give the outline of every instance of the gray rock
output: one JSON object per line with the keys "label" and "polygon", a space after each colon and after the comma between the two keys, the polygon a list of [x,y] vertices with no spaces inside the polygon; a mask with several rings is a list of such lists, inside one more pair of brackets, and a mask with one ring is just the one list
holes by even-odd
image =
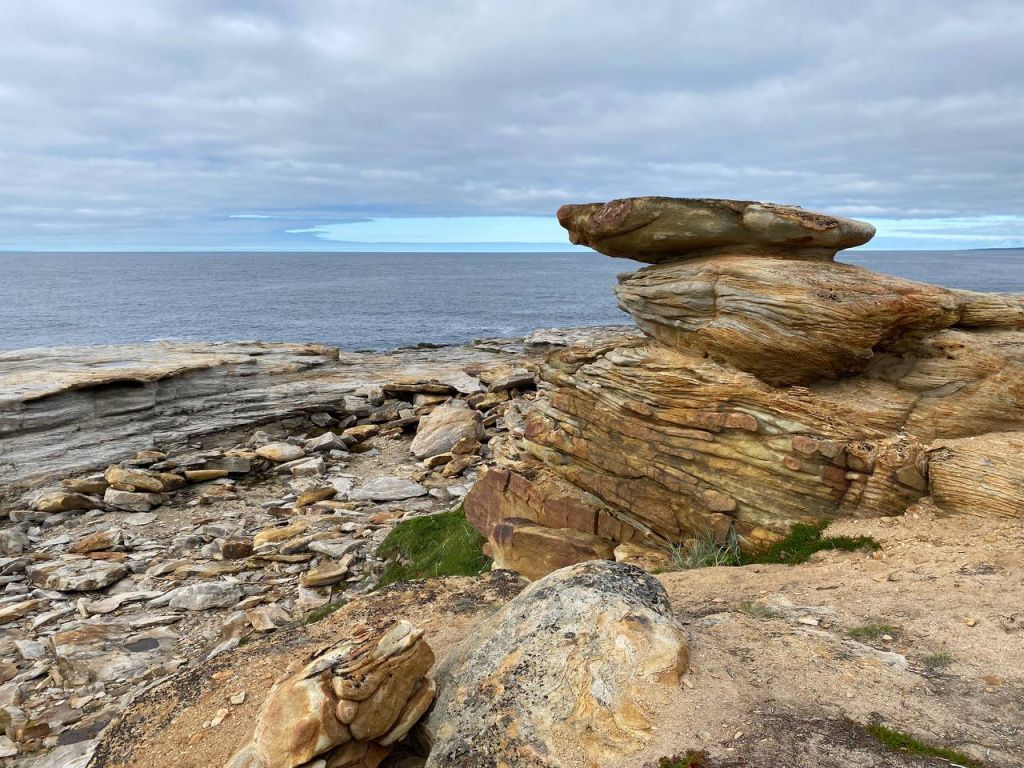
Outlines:
{"label": "gray rock", "polygon": [[297,477],[316,477],[322,475],[326,470],[326,465],[322,457],[316,456],[299,462],[292,465],[289,470],[291,474]]}
{"label": "gray rock", "polygon": [[339,560],[360,547],[360,541],[349,539],[347,540],[317,540],[311,541],[308,545],[308,549],[313,552],[324,555],[332,559]]}
{"label": "gray rock", "polygon": [[251,463],[250,459],[243,456],[233,456],[229,455],[208,463],[206,468],[215,469],[221,469],[226,471],[230,474],[245,474],[251,471]]}
{"label": "gray rock", "polygon": [[384,501],[395,501],[422,496],[428,494],[428,489],[418,483],[406,478],[390,477],[382,477],[371,481],[350,494],[350,499],[355,500]]}
{"label": "gray rock", "polygon": [[113,508],[133,512],[148,512],[154,507],[160,505],[164,499],[163,494],[152,493],[123,491],[108,487],[104,495],[104,502]]}
{"label": "gray rock", "polygon": [[308,452],[314,452],[332,450],[343,450],[347,451],[347,445],[338,434],[329,431],[317,437],[307,440],[304,444],[304,449]]}
{"label": "gray rock", "polygon": [[75,625],[71,628],[54,634],[51,640],[59,671],[68,684],[76,686],[97,682],[136,678],[150,670],[153,665],[170,656],[174,643],[179,637],[175,632],[163,627],[137,633],[127,624],[105,618],[97,622]]}
{"label": "gray rock", "polygon": [[240,586],[235,583],[224,581],[203,582],[175,589],[167,605],[173,608],[195,611],[229,607],[240,601],[244,595]]}

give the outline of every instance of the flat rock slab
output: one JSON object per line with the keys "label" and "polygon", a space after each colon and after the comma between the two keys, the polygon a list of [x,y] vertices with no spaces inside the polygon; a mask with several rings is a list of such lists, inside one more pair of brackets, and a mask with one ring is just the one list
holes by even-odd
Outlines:
{"label": "flat rock slab", "polygon": [[731,252],[772,255],[803,251],[805,258],[831,259],[837,251],[866,243],[876,231],[869,223],[804,210],[798,207],[737,200],[657,197],[635,197],[597,203],[565,205],[558,209],[559,223],[568,230],[571,243],[588,246],[605,255],[632,259],[652,264],[680,260],[727,249]]}
{"label": "flat rock slab", "polygon": [[170,596],[168,604],[171,608],[183,609],[193,611],[230,607],[243,598],[243,591],[239,585],[229,582],[202,582],[177,589]]}
{"label": "flat rock slab", "polygon": [[27,567],[26,572],[32,584],[41,587],[65,592],[98,590],[110,585],[127,575],[128,570],[123,564],[69,555],[57,560],[46,561]]}
{"label": "flat rock slab", "polygon": [[350,499],[358,501],[362,500],[377,501],[397,501],[426,495],[429,491],[426,487],[407,478],[389,477],[374,479],[350,494]]}

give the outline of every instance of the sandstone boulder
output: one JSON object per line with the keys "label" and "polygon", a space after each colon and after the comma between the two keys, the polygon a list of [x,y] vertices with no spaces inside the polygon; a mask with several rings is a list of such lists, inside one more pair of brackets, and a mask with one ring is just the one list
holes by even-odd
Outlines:
{"label": "sandstone boulder", "polygon": [[80,510],[85,511],[98,508],[102,506],[96,499],[78,492],[52,491],[47,491],[37,494],[32,501],[32,508],[37,511],[49,513],[56,513]]}
{"label": "sandstone boulder", "polygon": [[123,491],[134,491],[156,493],[162,493],[165,489],[163,481],[154,473],[135,468],[129,469],[114,465],[108,468],[104,475],[106,482],[111,486]]}
{"label": "sandstone boulder", "polygon": [[718,251],[767,255],[782,252],[788,254],[798,249],[805,258],[831,259],[837,251],[866,243],[874,234],[875,228],[867,223],[804,210],[799,207],[731,200],[656,197],[636,197],[598,203],[562,206],[557,213],[560,224],[568,230],[571,242],[590,247],[603,254],[651,263],[672,261]]}
{"label": "sandstone boulder", "polygon": [[416,435],[411,446],[411,451],[416,458],[421,459],[452,451],[453,447],[463,439],[480,440],[483,436],[483,429],[479,413],[460,400],[455,400],[448,404],[436,407],[433,411],[420,419]]}
{"label": "sandstone boulder", "polygon": [[645,691],[652,685],[678,686],[688,663],[688,650],[680,625],[674,620],[664,588],[641,569],[610,562],[589,562],[565,568],[535,582],[493,616],[481,623],[439,666],[437,701],[423,728],[432,744],[427,768],[514,766],[521,768],[556,768],[569,765],[616,766],[629,765],[628,756],[648,742],[657,714],[645,708]]}
{"label": "sandstone boulder", "polygon": [[531,580],[539,579],[555,570],[587,560],[608,560],[613,558],[613,545],[606,540],[596,535],[568,528],[548,528],[528,520],[513,518],[506,518],[493,527],[488,537],[495,568],[512,570]]}
{"label": "sandstone boulder", "polygon": [[305,456],[305,452],[302,447],[284,442],[271,442],[256,449],[255,454],[262,458],[268,459],[274,462],[280,463],[298,460]]}
{"label": "sandstone boulder", "polygon": [[433,701],[434,685],[426,675],[435,660],[421,630],[405,621],[398,621],[385,630],[373,630],[365,625],[353,627],[345,638],[312,654],[301,669],[279,681],[270,692],[257,719],[252,740],[228,761],[226,768],[294,768],[322,755],[331,768],[374,768],[389,754],[391,745],[405,736]]}

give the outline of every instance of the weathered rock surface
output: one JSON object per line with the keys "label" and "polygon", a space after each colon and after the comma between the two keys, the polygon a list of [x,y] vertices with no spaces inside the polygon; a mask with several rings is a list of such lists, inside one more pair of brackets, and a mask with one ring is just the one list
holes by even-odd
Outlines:
{"label": "weathered rock surface", "polygon": [[683,633],[672,613],[665,590],[655,579],[640,569],[615,563],[590,562],[563,569],[537,581],[473,631],[439,666],[437,702],[424,726],[432,744],[427,767],[466,768],[506,765],[522,768],[588,765],[607,766],[628,764],[623,760],[644,747],[659,713],[645,710],[646,689],[654,685],[678,687],[689,657]]}
{"label": "weathered rock surface", "polygon": [[[490,339],[482,349],[466,347],[377,354],[342,354],[344,362],[309,370],[307,375],[335,393],[333,402],[284,417],[198,437],[196,432],[175,432],[188,438],[139,450],[113,429],[105,437],[121,446],[116,456],[101,452],[95,473],[59,478],[59,485],[0,491],[0,721],[14,746],[18,768],[81,766],[89,759],[98,732],[142,691],[178,672],[231,656],[232,649],[244,643],[236,673],[253,667],[255,640],[286,633],[370,589],[388,566],[376,549],[400,519],[451,509],[466,492],[492,438],[508,429],[505,415],[536,396],[532,390],[488,393],[482,379],[534,368],[550,343],[620,334],[621,329],[545,333],[544,343]],[[242,743],[242,733],[220,751],[211,748],[243,717],[249,733],[263,694],[292,658],[283,650],[263,678],[240,689],[242,674],[233,674],[231,695],[224,694],[224,677],[211,678],[213,709],[190,727],[184,743],[131,765],[215,756],[211,766],[219,768]],[[469,398],[485,429],[481,439],[462,440],[440,465],[413,464],[409,448],[417,418],[461,394]],[[387,600],[387,608],[403,605],[390,621],[406,618],[432,630],[431,642],[466,630],[474,599],[465,594],[450,606],[440,629],[414,605]],[[303,447],[315,455],[280,463],[260,458],[255,450],[274,442]],[[331,644],[354,623],[372,623],[387,613],[378,600],[374,613],[318,639],[318,645]],[[350,498],[352,491],[375,483],[383,498]],[[196,411],[194,420],[216,424],[225,414]],[[331,755],[332,762],[370,757],[368,745],[364,754]],[[190,703],[192,694],[178,692],[173,702]],[[430,604],[438,590],[418,592]],[[182,420],[185,431],[203,425]],[[159,512],[130,511],[159,505]],[[85,421],[86,432],[103,426]]]}
{"label": "weathered rock surface", "polygon": [[636,197],[601,203],[563,205],[557,213],[560,224],[568,230],[571,243],[588,246],[606,255],[651,263],[674,261],[727,248],[730,254],[747,253],[770,255],[780,251],[788,255],[798,250],[803,258],[830,259],[837,251],[866,243],[874,234],[875,228],[867,223],[804,210],[798,207],[734,200],[655,197]]}
{"label": "weathered rock surface", "polygon": [[607,540],[597,535],[568,528],[549,528],[524,519],[508,518],[502,520],[492,528],[489,536],[490,552],[494,562],[493,568],[503,568],[515,571],[528,579],[535,580],[563,567],[590,560],[609,560],[613,558],[613,548]]}
{"label": "weathered rock surface", "polygon": [[295,768],[323,754],[329,766],[374,768],[388,755],[390,746],[404,736],[433,701],[434,685],[426,676],[435,659],[422,630],[402,620],[383,630],[362,626],[353,627],[337,644],[314,653],[303,667],[276,684],[269,694],[255,725],[252,741],[228,761],[225,768]]}
{"label": "weathered rock surface", "polygon": [[901,514],[912,503],[931,494],[943,509],[1019,515],[1024,503],[1017,446],[1024,431],[1024,297],[951,290],[903,280],[831,261],[834,250],[867,240],[871,227],[807,212],[728,201],[678,201],[643,198],[600,206],[571,206],[559,212],[564,225],[598,250],[660,263],[619,278],[618,299],[647,337],[622,344],[555,351],[541,370],[544,392],[525,415],[521,440],[503,438],[490,444],[499,466],[484,470],[466,501],[467,516],[485,537],[505,518],[524,518],[551,528],[571,528],[618,542],[645,539],[665,546],[708,532],[722,538],[735,529],[747,550],[781,537],[795,521]]}
{"label": "weathered rock surface", "polygon": [[420,419],[416,435],[411,445],[411,451],[416,458],[422,459],[452,451],[453,447],[462,439],[479,440],[484,434],[479,413],[461,400],[456,400],[448,404],[438,406],[427,415]]}

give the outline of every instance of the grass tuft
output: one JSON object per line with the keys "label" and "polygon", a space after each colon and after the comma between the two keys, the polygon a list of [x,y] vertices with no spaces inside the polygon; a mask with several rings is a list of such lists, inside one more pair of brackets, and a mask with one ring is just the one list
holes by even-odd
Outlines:
{"label": "grass tuft", "polygon": [[658,764],[658,768],[704,768],[707,764],[707,753],[703,751],[689,750],[684,754],[677,754],[670,757],[666,756],[659,759]]}
{"label": "grass tuft", "polygon": [[880,545],[872,538],[865,536],[850,537],[846,536],[837,536],[823,537],[822,535],[830,521],[822,521],[817,523],[797,523],[792,526],[788,535],[765,551],[745,559],[745,563],[794,565],[805,562],[812,554],[824,550],[855,551],[861,549],[878,549]]}
{"label": "grass tuft", "polygon": [[696,536],[686,545],[681,544],[670,547],[669,554],[673,566],[672,570],[686,570],[706,567],[735,566],[741,564],[742,558],[738,536],[734,529],[730,529],[729,535],[724,543],[718,541],[710,531]]}
{"label": "grass tuft", "polygon": [[939,758],[967,768],[982,768],[982,763],[952,749],[928,744],[906,733],[888,728],[880,724],[872,724],[865,727],[866,732],[887,748],[915,757],[932,758]]}
{"label": "grass tuft", "polygon": [[467,522],[461,506],[447,512],[417,517],[399,522],[379,546],[377,553],[380,558],[391,559],[377,585],[377,589],[397,582],[442,576],[477,575],[488,569],[490,561],[482,552],[483,539]]}
{"label": "grass tuft", "polygon": [[303,625],[310,625],[318,622],[335,612],[346,604],[344,601],[337,603],[328,603],[318,608],[312,610],[305,615],[302,621]]}
{"label": "grass tuft", "polygon": [[888,635],[894,638],[900,634],[900,628],[894,625],[879,623],[874,623],[851,628],[848,633],[850,638],[863,642],[871,642],[880,640],[883,636]]}
{"label": "grass tuft", "polygon": [[765,619],[776,618],[781,616],[780,612],[764,603],[752,601],[743,601],[738,605],[738,610],[742,613],[753,618]]}
{"label": "grass tuft", "polygon": [[945,651],[941,651],[925,655],[921,660],[922,663],[928,672],[934,673],[951,665],[955,661],[954,656],[950,653]]}

